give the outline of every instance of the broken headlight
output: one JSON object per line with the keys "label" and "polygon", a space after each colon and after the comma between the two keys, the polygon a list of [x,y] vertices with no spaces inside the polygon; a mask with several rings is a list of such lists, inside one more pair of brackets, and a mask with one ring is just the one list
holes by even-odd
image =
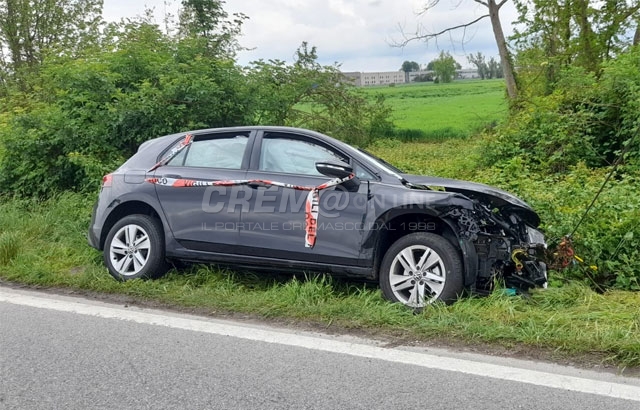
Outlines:
{"label": "broken headlight", "polygon": [[543,245],[546,249],[546,244],[544,234],[540,231],[531,227],[527,226],[527,235],[529,244],[536,245]]}

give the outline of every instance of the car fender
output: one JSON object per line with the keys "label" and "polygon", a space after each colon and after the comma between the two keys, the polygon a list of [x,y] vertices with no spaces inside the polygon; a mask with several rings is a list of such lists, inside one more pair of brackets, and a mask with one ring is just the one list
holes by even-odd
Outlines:
{"label": "car fender", "polygon": [[[387,208],[388,204],[383,198],[372,205],[374,211],[369,213],[371,227],[373,226],[363,244],[363,252],[373,253],[376,268],[382,259],[384,252],[376,252],[380,245],[381,235],[378,234],[380,229],[385,227],[388,222],[404,215],[421,214],[446,226],[449,235],[445,237],[459,250],[464,268],[464,283],[466,287],[472,287],[476,280],[478,265],[477,255],[474,243],[470,237],[461,234],[456,220],[445,214],[452,209],[459,209],[474,210],[473,201],[461,194],[432,191],[412,191],[404,195],[394,197],[395,206]],[[376,210],[384,211],[380,214]]]}
{"label": "car fender", "polygon": [[[143,203],[153,209],[160,219],[162,224],[165,237],[165,241],[171,239],[172,235],[163,210],[153,190],[153,194],[144,192],[132,192],[123,194],[112,200],[108,205],[105,212],[104,222],[108,221],[113,214],[115,212],[128,204],[135,202]],[[102,232],[100,241],[101,247],[104,245],[104,240],[108,232]]]}

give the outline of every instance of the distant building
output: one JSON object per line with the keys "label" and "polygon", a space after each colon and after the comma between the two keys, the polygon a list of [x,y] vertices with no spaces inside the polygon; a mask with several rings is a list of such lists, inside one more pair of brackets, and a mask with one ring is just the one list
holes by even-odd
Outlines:
{"label": "distant building", "polygon": [[[410,83],[415,81],[416,77],[428,74],[434,74],[434,71],[418,71],[405,73],[404,71],[393,71],[389,72],[343,72],[342,74],[357,87],[373,86]],[[456,70],[456,78],[461,79],[473,79],[480,78],[477,69],[462,69],[460,70]]]}
{"label": "distant building", "polygon": [[378,85],[401,84],[406,83],[405,72],[403,71],[393,71],[389,72],[347,72],[341,73],[347,78],[352,81],[355,86],[374,86]]}
{"label": "distant building", "polygon": [[478,79],[481,77],[480,76],[477,69],[476,69],[470,68],[472,69],[466,69],[456,70],[457,78],[460,79]]}
{"label": "distant building", "polygon": [[405,73],[404,71],[394,71],[390,72],[380,72],[362,73],[362,85],[366,86],[377,85],[402,84],[406,82]]}

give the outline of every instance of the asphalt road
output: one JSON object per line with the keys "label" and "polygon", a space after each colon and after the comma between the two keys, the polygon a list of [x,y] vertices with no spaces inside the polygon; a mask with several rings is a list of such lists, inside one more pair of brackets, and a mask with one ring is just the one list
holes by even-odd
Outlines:
{"label": "asphalt road", "polygon": [[385,348],[378,342],[347,337],[319,335],[150,310],[98,303],[83,299],[0,288],[0,409],[406,409],[640,409],[640,379],[536,363],[468,355],[423,348]]}

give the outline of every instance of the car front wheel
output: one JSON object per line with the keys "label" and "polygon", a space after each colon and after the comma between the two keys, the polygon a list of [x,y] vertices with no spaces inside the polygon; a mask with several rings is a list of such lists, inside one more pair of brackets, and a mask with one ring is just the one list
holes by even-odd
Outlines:
{"label": "car front wheel", "polygon": [[105,242],[104,255],[104,261],[111,275],[118,280],[126,280],[140,278],[151,278],[160,276],[166,272],[167,268],[162,229],[159,221],[147,215],[136,214],[127,216],[118,221],[110,230]]}
{"label": "car front wheel", "polygon": [[441,301],[445,303],[453,303],[463,291],[463,267],[459,254],[450,242],[443,237],[429,233],[419,232],[407,235],[396,241],[388,250],[383,259],[380,272],[380,286],[385,298],[393,302],[398,302],[413,308],[421,308],[436,301]]}

